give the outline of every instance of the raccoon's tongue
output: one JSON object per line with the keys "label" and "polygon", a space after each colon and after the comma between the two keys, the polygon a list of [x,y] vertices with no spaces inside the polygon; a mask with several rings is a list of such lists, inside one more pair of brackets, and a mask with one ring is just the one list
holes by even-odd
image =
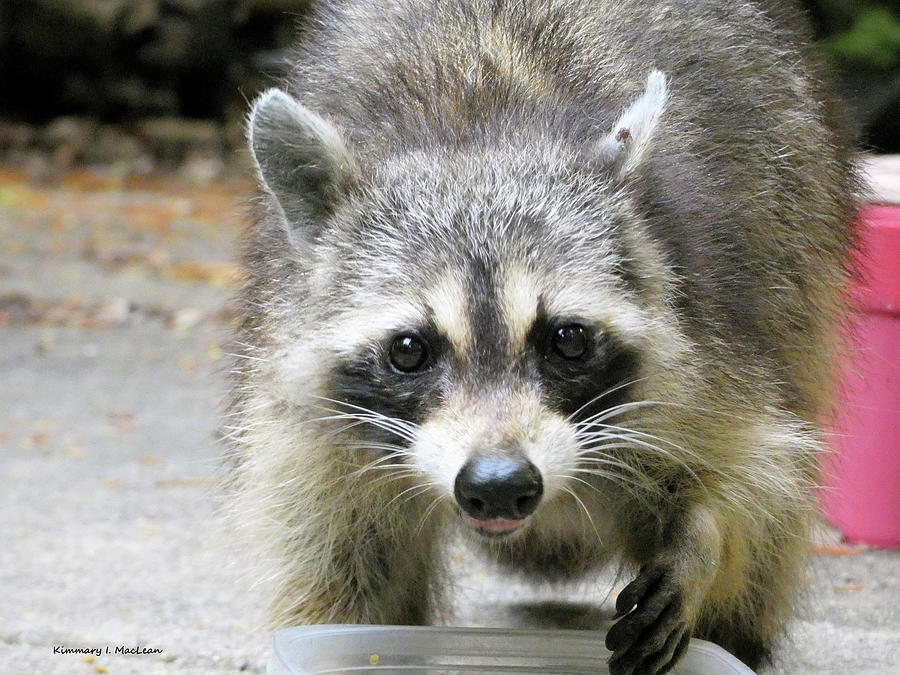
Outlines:
{"label": "raccoon's tongue", "polygon": [[519,527],[524,521],[524,519],[501,519],[479,520],[465,515],[465,521],[471,526],[482,531],[494,534],[509,532]]}

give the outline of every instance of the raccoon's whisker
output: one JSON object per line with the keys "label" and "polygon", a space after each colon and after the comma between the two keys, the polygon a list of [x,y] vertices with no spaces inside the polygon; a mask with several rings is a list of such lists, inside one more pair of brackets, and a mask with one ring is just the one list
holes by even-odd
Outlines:
{"label": "raccoon's whisker", "polygon": [[[362,468],[366,469],[371,468],[382,468],[389,467],[410,469],[411,465],[407,462],[408,454],[401,452],[391,452],[383,455],[365,464]],[[377,452],[383,452],[381,449]],[[363,449],[369,449],[364,447]]]}
{"label": "raccoon's whisker", "polygon": [[262,351],[262,348],[256,345],[252,345],[252,344],[235,339],[232,339],[227,342],[231,345],[243,347],[251,351]]}
{"label": "raccoon's whisker", "polygon": [[[618,438],[623,441],[633,449],[640,448],[652,450],[669,458],[680,466],[695,480],[698,485],[703,486],[704,484],[694,469],[686,460],[670,450],[642,438],[637,438],[626,428],[613,427],[623,432]],[[687,450],[675,444],[649,434],[640,434],[668,444],[692,458],[700,462],[707,469],[709,464],[696,453]],[[582,437],[582,441],[592,438],[589,433]]]}
{"label": "raccoon's whisker", "polygon": [[576,416],[586,408],[603,398],[617,391],[648,378],[650,376],[644,376],[646,377],[632,379],[621,383],[605,390],[582,405],[564,419],[567,422],[572,422]]}
{"label": "raccoon's whisker", "polygon": [[[367,420],[361,420],[354,417],[354,421],[330,431],[324,438],[332,439],[339,436],[350,429],[366,424]],[[333,416],[329,418],[319,418],[321,421],[341,419]]]}
{"label": "raccoon's whisker", "polygon": [[[595,476],[609,480],[624,488],[631,494],[637,497],[652,492],[658,492],[660,487],[644,476],[640,476],[635,471],[636,479],[630,476],[599,468],[579,467],[575,467],[571,472]],[[592,486],[596,490],[600,489],[596,486]]]}
{"label": "raccoon's whisker", "polygon": [[[645,508],[652,509],[654,508],[647,498],[648,491],[646,486],[630,478],[601,470],[591,470],[580,468],[575,468],[571,473],[580,473],[605,478],[613,482],[626,493],[641,503]],[[568,475],[567,478],[581,483],[602,496],[603,492],[598,486],[592,484],[588,481],[573,475]]]}
{"label": "raccoon's whisker", "polygon": [[441,498],[437,495],[427,508],[419,522],[414,532],[414,538],[419,536],[429,517],[441,502]]}
{"label": "raccoon's whisker", "polygon": [[381,416],[364,415],[356,413],[344,413],[337,411],[333,411],[334,415],[304,420],[307,423],[317,421],[339,420],[343,419],[350,420],[354,420],[354,422],[335,431],[332,435],[338,435],[348,429],[361,424],[371,424],[410,442],[417,440],[413,434],[405,431],[402,427],[398,428],[394,426],[392,418]]}
{"label": "raccoon's whisker", "polygon": [[243,435],[256,429],[267,425],[261,423],[238,426],[221,426],[218,430],[221,440],[223,440],[239,444],[244,441]]}
{"label": "raccoon's whisker", "polygon": [[[349,449],[360,449],[364,450],[373,449],[382,454],[363,465],[363,469],[373,466],[376,466],[406,457],[409,454],[402,448],[394,447],[386,443],[379,443],[371,444],[363,442],[338,443],[338,447],[345,447]],[[401,466],[409,466],[407,463]]]}
{"label": "raccoon's whisker", "polygon": [[[351,473],[339,476],[331,482],[330,486],[334,486],[341,482],[351,480],[358,480],[372,472],[382,472],[377,475],[373,476],[366,482],[367,487],[372,487],[408,478],[414,478],[419,476],[418,472],[412,470],[406,465],[372,465],[370,464]],[[398,466],[400,470],[393,468]]]}
{"label": "raccoon's whisker", "polygon": [[406,496],[400,504],[404,504],[415,499],[429,490],[436,487],[436,483],[430,482],[419,484],[417,486],[419,489],[413,493]]}
{"label": "raccoon's whisker", "polygon": [[[591,527],[594,531],[597,538],[598,542],[602,543],[602,539],[591,515],[589,510],[582,500],[572,489],[565,485],[561,485],[561,489],[572,497],[579,505],[583,510]],[[570,476],[569,479],[580,480]]]}
{"label": "raccoon's whisker", "polygon": [[315,398],[347,408],[360,411],[369,415],[372,415],[385,420],[389,420],[399,427],[404,428],[411,432],[416,432],[418,429],[418,425],[404,420],[387,416],[374,410],[347,402],[316,395]]}
{"label": "raccoon's whisker", "polygon": [[[598,417],[604,415],[610,411],[617,411],[616,415],[626,411],[632,407],[642,407],[645,403],[658,406],[682,409],[689,411],[698,412],[723,417],[737,421],[748,423],[753,421],[742,415],[729,411],[702,406],[685,404],[671,401],[649,400],[627,402],[597,413]],[[584,421],[588,421],[592,418],[588,418]],[[619,411],[620,408],[624,410]]]}
{"label": "raccoon's whisker", "polygon": [[[410,456],[408,453],[401,451],[393,450],[383,447],[368,445],[363,443],[345,447],[350,450],[360,450],[373,452],[381,455],[374,463],[390,460],[401,460]],[[407,466],[409,464],[403,464]]]}
{"label": "raccoon's whisker", "polygon": [[[348,419],[353,419],[354,421],[331,431],[324,437],[330,439],[339,436],[348,430],[365,424],[369,424],[385,430],[411,443],[415,440],[402,435],[391,429],[387,429],[378,422],[374,422],[370,419],[362,418],[353,415],[345,418]],[[328,420],[341,419],[342,417],[333,416],[326,418],[318,418],[321,420]],[[394,444],[385,444],[389,446]],[[393,446],[398,448],[401,446]]]}
{"label": "raccoon's whisker", "polygon": [[608,443],[599,443],[592,447],[611,448],[628,448],[630,443],[631,449],[640,448],[650,449],[660,453],[670,458],[676,462],[706,491],[705,483],[701,480],[696,471],[684,457],[680,457],[671,451],[650,441],[657,441],[683,453],[685,457],[700,465],[704,470],[713,472],[721,476],[725,476],[726,472],[711,465],[709,461],[698,453],[659,436],[644,431],[618,426],[595,423],[591,423],[581,426],[596,427],[598,431],[588,430],[579,430],[576,435],[582,447],[589,447],[588,444],[598,439],[622,440],[626,445],[618,444],[614,446]]}
{"label": "raccoon's whisker", "polygon": [[251,356],[247,354],[242,354],[234,352],[231,352],[226,354],[227,357],[249,360],[263,362],[267,362],[269,359],[265,358],[255,356]]}
{"label": "raccoon's whisker", "polygon": [[[578,457],[590,456],[591,452],[597,451],[599,449],[607,450],[620,449],[629,449],[633,450],[639,447],[653,449],[670,456],[670,452],[661,448],[654,444],[644,440],[638,439],[626,434],[583,434],[578,437],[578,440],[583,449],[578,451]],[[621,441],[616,444],[610,441]]]}
{"label": "raccoon's whisker", "polygon": [[[627,477],[599,470],[579,469],[573,469],[571,473],[579,473],[606,479],[614,483],[630,495],[646,504],[646,500],[644,496],[646,492],[642,485]],[[599,494],[603,494],[600,488],[586,480],[570,474],[567,479],[583,483]]]}
{"label": "raccoon's whisker", "polygon": [[368,463],[356,470],[347,474],[347,478],[358,477],[369,471],[377,469],[384,469],[387,467],[402,467],[408,469],[410,467],[406,464],[392,464],[386,465],[383,463],[396,458],[398,455],[386,455]]}
{"label": "raccoon's whisker", "polygon": [[586,453],[600,446],[607,448],[617,448],[628,447],[621,445],[613,445],[606,443],[606,441],[627,440],[631,437],[624,434],[608,432],[585,432],[583,433],[576,433],[575,437],[580,447],[579,453],[583,452]]}
{"label": "raccoon's whisker", "polygon": [[[653,482],[638,468],[604,453],[608,446],[604,444],[591,453],[579,456],[580,465],[576,468],[605,467],[603,471],[608,471],[614,476],[627,480],[640,480],[643,487],[654,486]],[[629,444],[615,444],[612,448],[630,448]],[[622,471],[630,475],[627,477]]]}
{"label": "raccoon's whisker", "polygon": [[[569,470],[573,473],[583,473],[589,475],[596,476],[614,481],[624,480],[627,481],[633,481],[628,477],[615,472],[599,468],[575,467]],[[584,480],[571,477],[575,480]]]}
{"label": "raccoon's whisker", "polygon": [[689,456],[699,458],[698,454],[662,437],[647,432],[641,431],[626,427],[593,422],[585,425],[580,425],[580,427],[589,427],[584,430],[588,433],[593,433],[591,429],[598,429],[601,433],[609,431],[625,433],[628,438],[633,440],[635,436],[660,442],[684,453]]}
{"label": "raccoon's whisker", "polygon": [[635,409],[652,406],[658,406],[675,405],[663,401],[653,400],[643,400],[624,403],[602,410],[597,413],[582,420],[578,424],[587,424],[608,419],[625,413]]}
{"label": "raccoon's whisker", "polygon": [[[632,433],[624,429],[620,433],[612,435],[602,432],[596,434],[586,433],[578,438],[586,442],[607,440],[616,441],[622,441],[631,445],[658,451],[668,455],[672,455],[672,449],[679,450],[683,450],[676,445],[666,442],[661,439],[650,438],[638,433]],[[684,450],[684,453],[689,457],[694,457],[696,453]],[[667,444],[671,449],[666,449],[662,447]]]}
{"label": "raccoon's whisker", "polygon": [[417,477],[418,473],[410,469],[404,465],[390,465],[388,466],[377,466],[370,469],[372,471],[381,471],[388,472],[371,479],[373,485],[394,480]]}
{"label": "raccoon's whisker", "polygon": [[[575,468],[571,472],[595,476],[609,480],[634,499],[640,502],[644,508],[651,512],[658,512],[658,507],[649,499],[649,495],[659,492],[659,486],[648,480],[639,481],[627,476],[597,469]],[[602,496],[603,492],[598,486],[593,485],[587,481],[571,476],[572,480],[579,480],[587,485]]]}
{"label": "raccoon's whisker", "polygon": [[591,471],[576,468],[571,470],[568,474],[557,476],[564,479],[578,482],[583,484],[592,490],[597,491],[597,487],[586,480],[570,474],[573,473],[583,473],[614,479],[618,479],[618,476],[608,472],[596,471]]}
{"label": "raccoon's whisker", "polygon": [[402,459],[406,456],[402,453],[393,452],[377,458],[367,463],[352,473],[361,473],[371,469],[390,467],[399,467],[407,469],[411,468],[409,464],[405,462],[397,462],[394,460]]}
{"label": "raccoon's whisker", "polygon": [[[393,471],[374,477],[369,484],[371,486],[377,486],[387,484],[393,481],[398,481],[409,478],[414,478],[418,476],[417,472],[406,470],[408,471]],[[380,469],[377,466],[375,470]]]}
{"label": "raccoon's whisker", "polygon": [[591,452],[586,452],[579,455],[578,458],[580,462],[596,465],[601,465],[618,468],[629,472],[641,477],[646,477],[645,474],[627,463],[617,459],[604,453],[608,449],[629,448],[633,447],[626,443],[620,444],[604,444],[591,448]]}
{"label": "raccoon's whisker", "polygon": [[[415,441],[415,437],[414,433],[407,430],[402,427],[395,424],[392,418],[355,413],[342,413],[334,411],[336,414],[329,419],[346,419],[355,420],[360,424],[371,424],[406,440],[411,442]],[[357,425],[351,424],[347,428]],[[330,418],[319,418],[324,420]]]}
{"label": "raccoon's whisker", "polygon": [[634,445],[627,442],[613,443],[607,442],[603,442],[596,445],[590,446],[578,452],[577,458],[580,462],[587,463],[602,463],[608,466],[613,466],[630,472],[636,475],[643,475],[639,469],[619,460],[614,459],[613,455],[606,453],[616,450],[635,450]]}
{"label": "raccoon's whisker", "polygon": [[341,430],[368,423],[377,426],[385,430],[390,431],[403,438],[408,439],[413,437],[405,435],[402,429],[398,429],[393,427],[389,418],[383,418],[370,415],[366,415],[355,413],[343,413],[336,411],[334,415],[324,417],[314,418],[319,421],[336,420],[342,419],[355,420],[355,423]]}
{"label": "raccoon's whisker", "polygon": [[[614,414],[620,414],[634,408],[638,408],[650,405],[675,408],[704,413],[712,415],[724,417],[743,422],[751,422],[752,420],[735,412],[695,405],[690,405],[671,401],[651,400],[626,402],[599,412],[583,421],[589,421],[593,419],[604,419],[606,415],[614,411]],[[625,384],[625,386],[631,383],[640,381],[648,378],[650,376],[646,376]],[[596,398],[588,402],[584,407],[591,404]]]}
{"label": "raccoon's whisker", "polygon": [[391,472],[373,479],[373,484],[385,480],[405,478],[410,478],[418,475],[418,472],[409,469],[407,465],[399,464],[394,464],[390,465],[382,465],[371,467],[371,471]]}
{"label": "raccoon's whisker", "polygon": [[247,430],[243,428],[237,428],[225,433],[221,433],[220,438],[223,441],[227,441],[233,443],[239,444],[242,440],[242,432]]}
{"label": "raccoon's whisker", "polygon": [[270,424],[270,422],[258,420],[256,421],[240,425],[220,425],[219,429],[236,430],[251,430],[265,426]]}
{"label": "raccoon's whisker", "polygon": [[237,409],[221,414],[221,417],[226,419],[243,415],[247,413],[254,412],[272,405],[268,401],[251,406],[243,406]]}
{"label": "raccoon's whisker", "polygon": [[[431,483],[418,483],[403,490],[393,497],[385,506],[385,508],[389,508],[396,500],[413,491],[417,491],[409,498],[413,498],[419,494],[426,491],[432,487]],[[408,499],[401,503],[401,504],[408,500]]]}
{"label": "raccoon's whisker", "polygon": [[[369,472],[392,472],[387,476],[396,478],[405,477],[410,477],[418,475],[418,472],[405,463],[379,464],[371,463],[365,467],[354,472],[357,476]],[[372,481],[381,480],[382,476]]]}
{"label": "raccoon's whisker", "polygon": [[345,441],[338,444],[342,447],[353,449],[360,449],[380,451],[385,451],[397,455],[412,456],[412,453],[406,448],[394,444],[378,442],[358,441]]}

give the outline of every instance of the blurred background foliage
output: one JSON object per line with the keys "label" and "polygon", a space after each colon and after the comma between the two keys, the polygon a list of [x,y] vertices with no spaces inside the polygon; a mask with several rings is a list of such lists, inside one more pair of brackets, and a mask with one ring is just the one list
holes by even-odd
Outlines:
{"label": "blurred background foliage", "polygon": [[834,60],[848,67],[860,67],[876,70],[887,70],[895,68],[900,60],[900,23],[889,8],[875,6],[866,8],[860,12],[848,28],[823,40],[823,46],[826,53]]}
{"label": "blurred background foliage", "polygon": [[[164,149],[199,142],[226,149],[241,146],[241,123],[249,98],[284,74],[289,47],[313,0],[0,0],[0,156],[9,156],[10,147],[56,143],[61,133],[75,149],[72,158],[97,151],[97,125],[113,125],[117,131],[126,130],[142,144],[162,142]],[[847,100],[868,147],[883,152],[900,152],[900,11],[897,1],[798,0],[809,15],[816,40],[833,71],[837,87]],[[117,148],[127,147],[121,137],[107,133]],[[772,7],[792,0],[758,0]],[[168,152],[152,146],[150,155]]]}
{"label": "blurred background foliage", "polygon": [[813,25],[815,38],[834,74],[837,85],[852,109],[866,143],[870,148],[888,152],[900,152],[900,3],[844,0],[802,0]]}

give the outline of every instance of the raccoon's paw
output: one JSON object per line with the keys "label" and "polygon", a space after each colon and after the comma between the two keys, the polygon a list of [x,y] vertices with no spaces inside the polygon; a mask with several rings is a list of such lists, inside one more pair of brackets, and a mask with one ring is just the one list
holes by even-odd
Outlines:
{"label": "raccoon's paw", "polygon": [[674,579],[669,565],[655,564],[642,568],[636,579],[629,584],[619,595],[616,602],[617,616],[623,616],[607,633],[605,645],[613,654],[608,664],[611,675],[661,675],[671,670],[687,648],[690,637],[690,629],[684,615],[684,592]]}

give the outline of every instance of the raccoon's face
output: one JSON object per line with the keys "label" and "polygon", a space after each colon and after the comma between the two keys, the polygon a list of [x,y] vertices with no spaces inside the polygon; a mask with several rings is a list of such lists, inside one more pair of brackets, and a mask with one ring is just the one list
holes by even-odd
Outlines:
{"label": "raccoon's face", "polygon": [[[615,212],[603,195],[583,195],[573,207],[571,186],[546,175],[547,168],[519,163],[514,172],[518,178],[529,172],[526,193],[496,171],[463,164],[450,172],[416,162],[391,176],[343,215],[339,239],[326,245],[345,254],[330,263],[329,297],[343,296],[345,305],[328,322],[343,343],[324,379],[328,396],[353,410],[376,416],[379,422],[366,425],[365,436],[374,448],[399,455],[445,495],[454,499],[466,521],[480,531],[494,535],[513,531],[544,502],[552,501],[577,481],[581,458],[601,427],[597,417],[623,403],[639,371],[643,321],[636,291],[622,277],[631,260],[616,232]],[[496,159],[506,167],[515,159]]]}
{"label": "raccoon's face", "polygon": [[[296,233],[298,254],[308,256],[311,323],[305,332],[306,353],[315,353],[320,364],[317,393],[352,425],[343,432],[356,440],[355,446],[414,471],[421,481],[455,503],[464,521],[482,535],[507,536],[543,511],[541,504],[578,499],[579,486],[601,480],[605,472],[591,469],[590,455],[615,436],[615,417],[626,409],[647,360],[654,360],[664,306],[660,266],[617,184],[575,164],[576,157],[548,160],[510,151],[492,151],[476,159],[463,154],[403,156],[364,174],[331,126],[280,93],[258,102],[251,124],[252,142],[264,186],[274,193],[288,223],[313,218],[324,224],[313,237]],[[284,174],[279,165],[287,161],[273,150],[286,125],[309,144],[303,151],[331,172],[297,183],[296,170]],[[329,190],[344,194],[329,205]]]}

